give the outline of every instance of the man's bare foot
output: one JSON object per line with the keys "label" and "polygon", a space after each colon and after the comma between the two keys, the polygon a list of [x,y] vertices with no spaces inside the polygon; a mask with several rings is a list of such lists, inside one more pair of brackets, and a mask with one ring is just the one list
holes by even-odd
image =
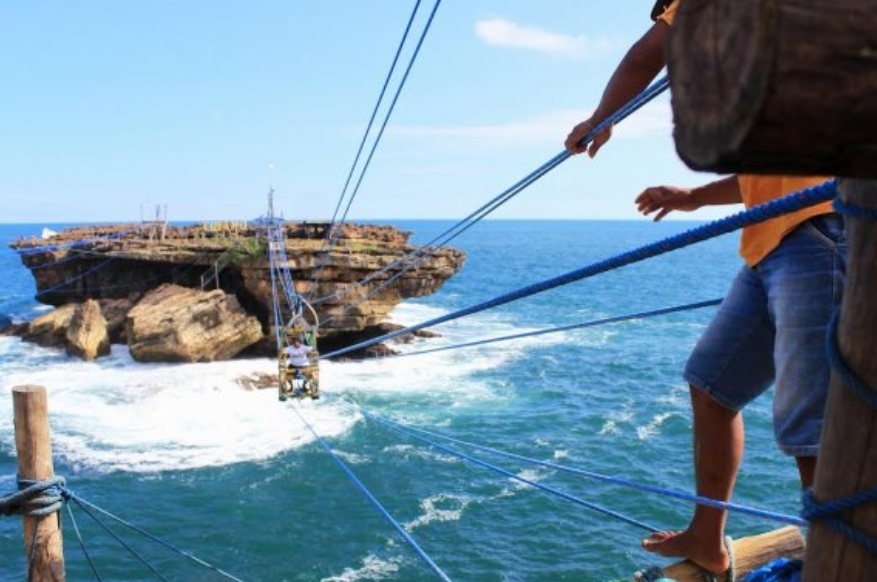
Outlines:
{"label": "man's bare foot", "polygon": [[721,576],[730,568],[730,555],[722,542],[716,547],[705,543],[702,537],[694,534],[688,530],[680,532],[673,531],[653,532],[648,539],[642,540],[642,546],[646,551],[668,557],[682,557],[715,574]]}

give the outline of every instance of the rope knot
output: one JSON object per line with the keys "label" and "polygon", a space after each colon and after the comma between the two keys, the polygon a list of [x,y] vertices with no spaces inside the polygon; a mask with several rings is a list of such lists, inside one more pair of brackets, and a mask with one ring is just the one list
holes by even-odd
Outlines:
{"label": "rope knot", "polygon": [[48,480],[38,481],[18,478],[18,492],[0,498],[0,515],[6,516],[15,515],[27,515],[35,517],[47,516],[60,510],[64,502],[70,495],[66,488],[66,480],[62,477],[54,477]]}

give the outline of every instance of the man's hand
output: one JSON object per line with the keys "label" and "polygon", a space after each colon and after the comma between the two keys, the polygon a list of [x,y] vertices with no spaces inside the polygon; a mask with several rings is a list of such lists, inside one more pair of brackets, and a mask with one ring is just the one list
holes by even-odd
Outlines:
{"label": "man's hand", "polygon": [[595,156],[601,147],[611,138],[612,132],[612,127],[611,125],[596,135],[590,144],[582,144],[581,142],[590,131],[602,121],[592,117],[578,124],[572,129],[564,143],[565,148],[571,153],[575,155],[586,151],[591,158]]}
{"label": "man's hand", "polygon": [[659,221],[673,210],[690,211],[697,210],[701,206],[691,197],[692,189],[669,186],[658,186],[645,189],[635,200],[638,210],[645,216],[657,211],[653,221]]}

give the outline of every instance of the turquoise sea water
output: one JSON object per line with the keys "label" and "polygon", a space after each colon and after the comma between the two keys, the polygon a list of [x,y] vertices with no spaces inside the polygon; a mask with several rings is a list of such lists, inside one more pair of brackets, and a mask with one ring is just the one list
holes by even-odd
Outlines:
{"label": "turquoise sea water", "polygon": [[[679,376],[686,357],[715,308],[704,309],[467,348],[357,363],[322,363],[322,400],[280,404],[274,391],[246,391],[234,381],[244,375],[275,370],[270,359],[183,365],[144,365],[133,362],[124,347],[115,346],[111,356],[89,364],[9,338],[0,338],[0,495],[15,491],[11,387],[36,383],[48,388],[56,472],[77,495],[244,581],[426,581],[439,579],[325,448],[329,448],[450,579],[461,581],[604,581],[626,579],[643,566],[667,563],[638,549],[647,531],[421,442],[365,418],[355,406],[380,417],[515,454],[655,486],[692,491],[688,390]],[[439,337],[396,346],[405,353],[721,297],[740,264],[733,234],[438,326]],[[483,221],[451,243],[468,254],[466,267],[435,295],[403,303],[392,315],[399,324],[416,324],[587,265],[695,226],[692,222],[653,223],[646,221]],[[466,449],[467,453],[511,473],[658,528],[684,527],[692,506],[685,502]],[[770,426],[770,394],[746,409],[746,453],[734,501],[791,515],[797,510],[798,486],[793,463],[776,451]],[[35,302],[32,278],[5,242],[40,232],[43,225],[0,225],[0,316],[29,320],[47,308]],[[87,516],[73,508],[87,547],[104,581],[159,579]],[[224,580],[222,576],[120,527],[112,528],[168,580]],[[20,519],[0,517],[0,582],[26,579]],[[68,580],[94,580],[68,521],[64,541]],[[414,243],[426,243],[454,223],[439,221],[387,221],[414,232]],[[749,535],[780,526],[733,513],[728,528],[732,535]]]}

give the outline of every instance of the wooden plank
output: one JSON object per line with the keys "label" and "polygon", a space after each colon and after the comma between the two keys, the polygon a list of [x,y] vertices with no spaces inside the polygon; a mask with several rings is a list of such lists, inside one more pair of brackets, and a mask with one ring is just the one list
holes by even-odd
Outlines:
{"label": "wooden plank", "polygon": [[854,176],[877,178],[877,21],[872,0],[684,0],[668,37],[667,56],[675,124],[674,137],[679,155],[691,168],[722,173],[752,173]]}
{"label": "wooden plank", "polygon": [[[735,558],[735,568],[736,579],[741,579],[750,572],[778,558],[801,559],[804,555],[804,539],[798,527],[791,526],[782,528],[756,535],[741,538],[733,541],[733,551]],[[697,566],[686,560],[674,564],[663,569],[665,577],[669,578],[677,582],[704,582],[703,571]]]}

